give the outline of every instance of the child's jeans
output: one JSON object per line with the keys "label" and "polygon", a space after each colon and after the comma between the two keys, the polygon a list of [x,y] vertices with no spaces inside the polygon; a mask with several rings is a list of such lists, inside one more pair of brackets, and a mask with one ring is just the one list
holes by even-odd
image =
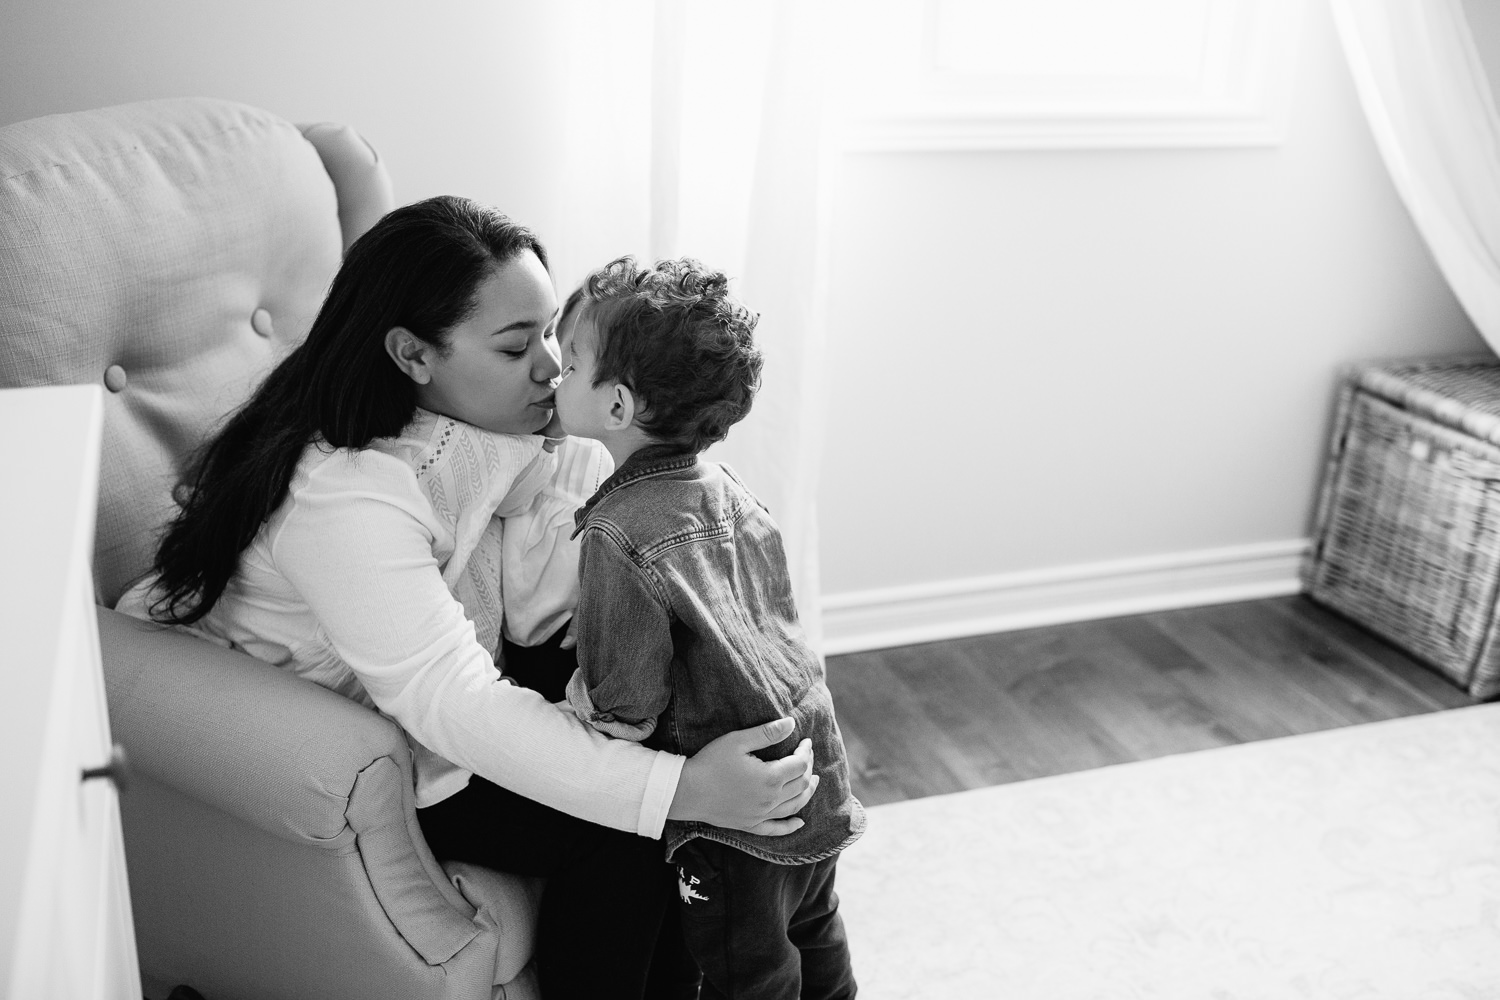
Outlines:
{"label": "child's jeans", "polygon": [[731,847],[699,837],[677,848],[672,863],[678,868],[681,928],[689,950],[703,971],[702,1000],[831,1000],[855,997],[856,988],[834,886],[836,855],[812,864],[782,865],[766,861]]}

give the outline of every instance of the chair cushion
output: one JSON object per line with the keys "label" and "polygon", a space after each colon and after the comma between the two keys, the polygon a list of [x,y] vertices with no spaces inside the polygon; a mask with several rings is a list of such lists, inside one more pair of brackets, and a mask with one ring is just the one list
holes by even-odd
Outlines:
{"label": "chair cushion", "polygon": [[99,600],[111,606],[129,582],[150,568],[159,529],[170,512],[170,492],[191,452],[220,418],[241,402],[272,364],[306,334],[341,258],[342,240],[335,188],[316,150],[294,125],[265,112],[230,102],[179,98],[34,119],[0,128],[0,387],[103,382],[108,388],[94,569]]}

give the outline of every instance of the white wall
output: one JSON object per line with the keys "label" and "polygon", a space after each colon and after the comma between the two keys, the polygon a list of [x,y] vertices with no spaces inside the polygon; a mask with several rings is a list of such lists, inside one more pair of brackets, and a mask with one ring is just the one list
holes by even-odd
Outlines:
{"label": "white wall", "polygon": [[[820,497],[824,587],[832,648],[855,648],[877,632],[894,641],[1074,617],[1069,602],[1100,612],[1133,608],[1129,598],[1158,570],[1239,561],[1244,594],[1293,590],[1297,543],[1307,535],[1339,365],[1375,357],[1484,352],[1482,343],[1443,282],[1391,186],[1359,108],[1325,3],[1306,2],[1290,125],[1282,146],[1238,149],[850,154],[836,206],[828,459]],[[1159,604],[1191,602],[1205,578],[1171,590]],[[1107,592],[1084,585],[1101,574],[1123,575]]]}
{"label": "white wall", "polygon": [[[1307,0],[1291,124],[1284,145],[1251,149],[847,155],[835,205],[828,454],[820,501],[824,584],[834,642],[848,649],[926,619],[945,634],[1111,610],[1091,582],[1109,577],[1114,594],[1150,590],[1167,602],[1215,597],[1208,571],[1232,564],[1240,582],[1291,587],[1295,548],[1307,531],[1338,365],[1361,358],[1482,351],[1397,200],[1367,132],[1323,1]],[[268,0],[255,4],[146,0],[117,4],[24,0],[7,8],[0,37],[0,122],[151,97],[201,94],[244,100],[298,121],[333,120],[355,124],[388,159],[400,202],[449,191],[491,202],[547,234],[561,216],[548,151],[564,137],[554,97],[567,68],[546,61],[540,39],[566,30],[554,6],[520,1]],[[636,218],[600,221],[634,236]]]}
{"label": "white wall", "polygon": [[563,133],[553,100],[563,68],[544,56],[563,47],[536,41],[564,30],[554,5],[508,0],[258,0],[254,3],[194,0],[8,0],[0,26],[0,125],[40,115],[158,97],[213,96],[257,105],[297,122],[326,120],[350,123],[369,139],[390,165],[398,203],[442,193],[464,194],[497,206],[546,235],[559,209],[548,178],[556,168],[546,154]]}

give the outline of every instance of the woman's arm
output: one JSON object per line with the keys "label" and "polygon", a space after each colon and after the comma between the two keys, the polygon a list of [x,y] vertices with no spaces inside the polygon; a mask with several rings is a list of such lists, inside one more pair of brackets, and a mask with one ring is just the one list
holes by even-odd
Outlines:
{"label": "woman's arm", "polygon": [[537,801],[593,822],[650,836],[658,835],[675,791],[682,760],[598,735],[532,691],[501,682],[490,655],[476,640],[474,628],[443,580],[432,548],[436,524],[411,471],[401,460],[369,450],[354,454],[337,453],[312,469],[306,483],[296,485],[272,541],[271,558],[318,620],[320,645],[350,667],[381,711],[391,716],[416,740],[445,759]]}
{"label": "woman's arm", "polygon": [[334,455],[314,469],[307,483],[295,490],[273,543],[272,558],[318,619],[327,645],[353,670],[376,703],[418,741],[454,763],[535,800],[587,820],[652,837],[658,836],[668,813],[744,830],[796,811],[811,791],[807,765],[795,755],[770,763],[710,745],[695,759],[686,788],[679,783],[684,758],[603,737],[530,690],[500,682],[489,654],[474,640],[474,628],[443,582],[432,549],[430,511],[407,466],[392,457],[368,451],[352,456]]}

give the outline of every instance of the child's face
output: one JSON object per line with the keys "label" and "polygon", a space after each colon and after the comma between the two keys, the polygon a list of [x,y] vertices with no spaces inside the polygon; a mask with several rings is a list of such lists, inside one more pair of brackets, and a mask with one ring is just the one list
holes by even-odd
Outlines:
{"label": "child's face", "polygon": [[563,374],[556,390],[555,403],[559,419],[566,434],[597,439],[603,436],[613,399],[612,384],[593,387],[597,345],[597,332],[586,308],[579,308],[568,314],[559,332]]}

